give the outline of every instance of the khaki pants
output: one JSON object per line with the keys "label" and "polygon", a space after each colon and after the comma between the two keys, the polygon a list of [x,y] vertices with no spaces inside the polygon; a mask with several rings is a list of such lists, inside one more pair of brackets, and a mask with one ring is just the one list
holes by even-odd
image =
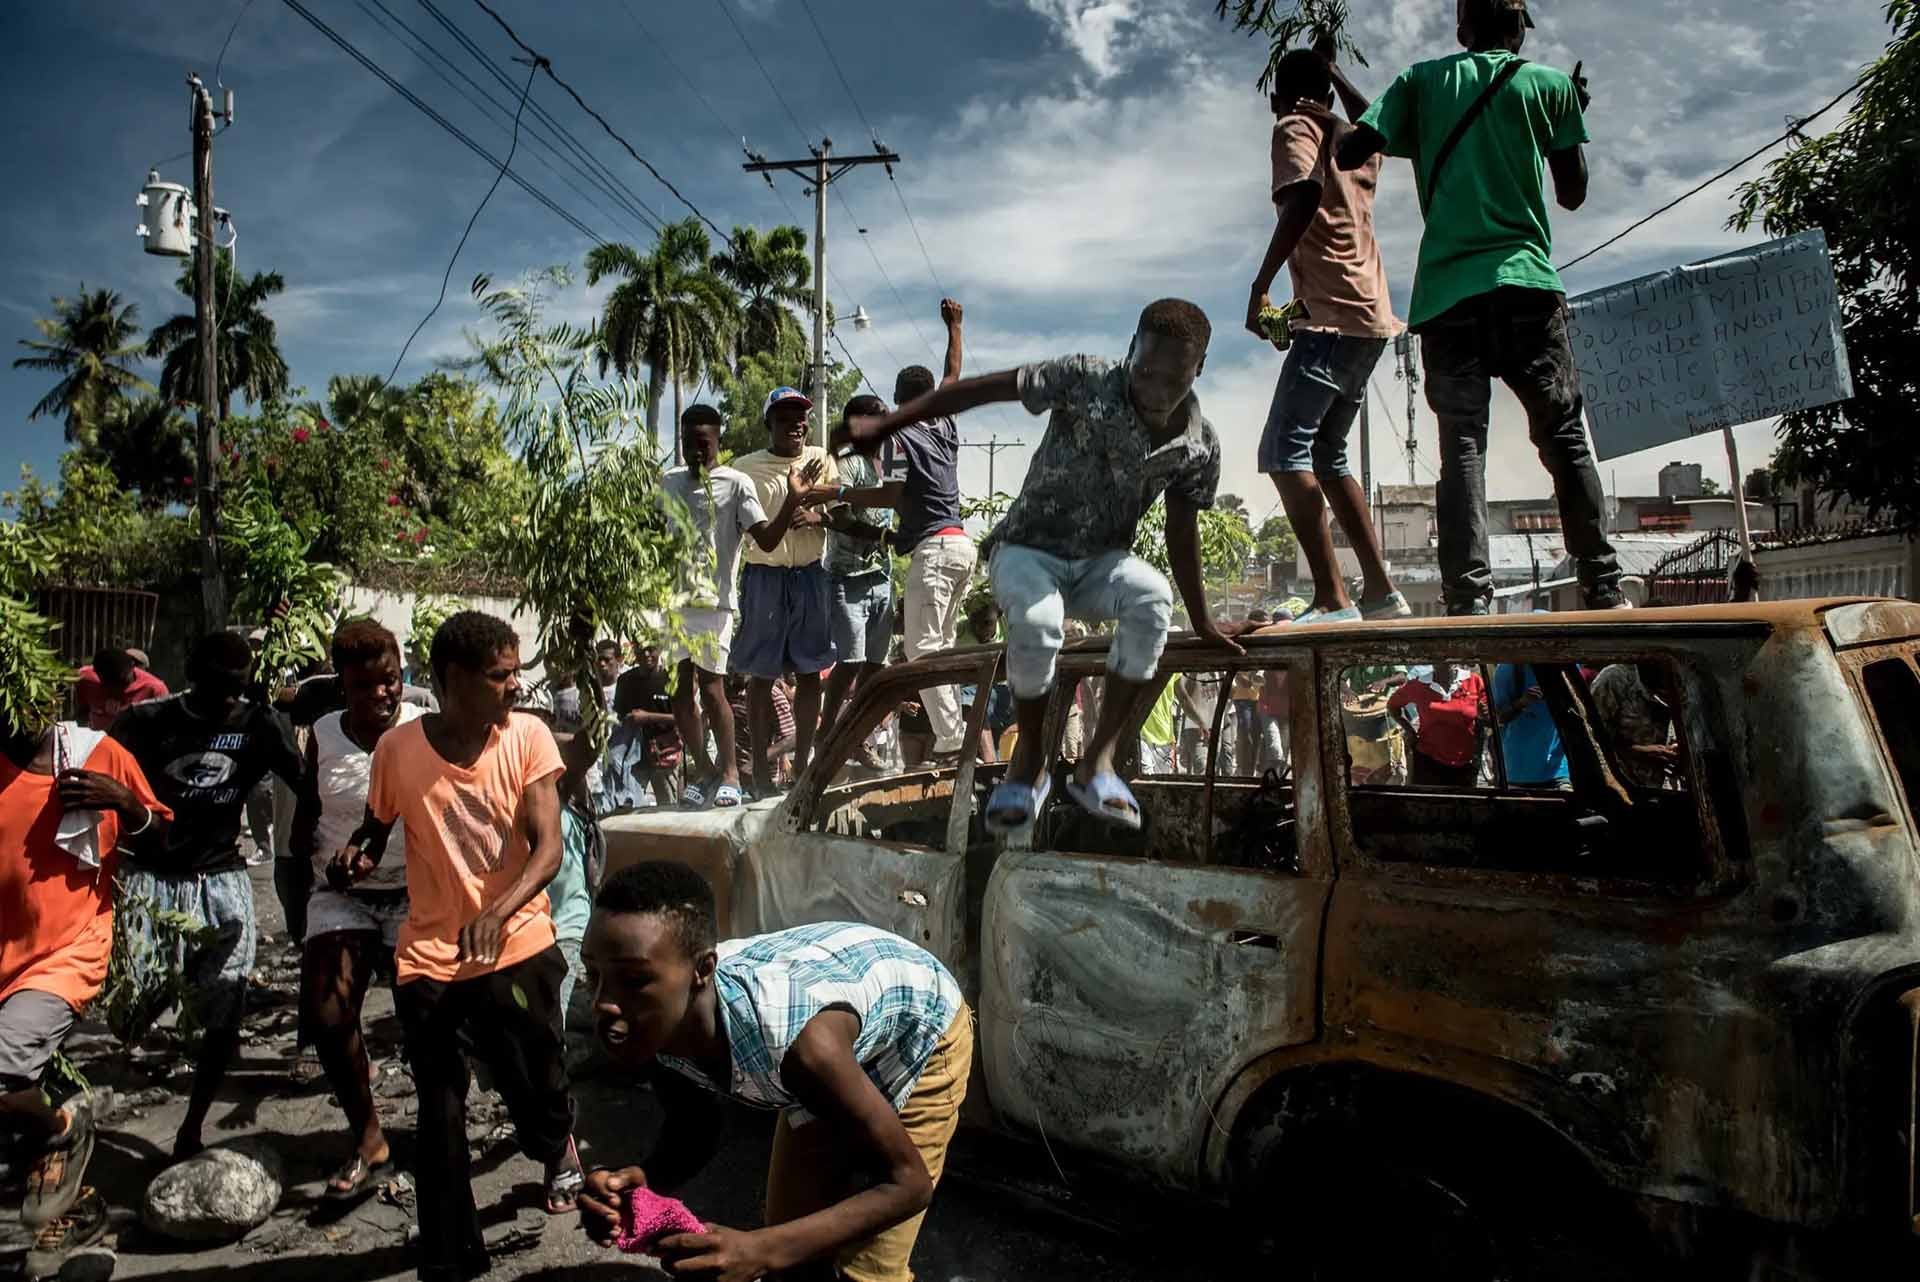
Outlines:
{"label": "khaki pants", "polygon": [[[832,1127],[819,1119],[795,1128],[783,1114],[776,1126],[767,1184],[766,1222],[770,1225],[793,1221],[832,1205],[856,1191],[847,1152]],[[936,1186],[942,1174],[949,1144],[957,1128],[972,1061],[974,1034],[974,1013],[964,1004],[931,1054],[922,1073],[900,1111],[901,1120]],[[926,1215],[924,1211],[865,1240],[843,1248],[836,1262],[840,1276],[853,1282],[913,1282],[909,1259]]]}
{"label": "khaki pants", "polygon": [[[963,605],[977,561],[977,550],[971,538],[961,535],[928,537],[913,549],[905,581],[903,621],[903,646],[906,659],[912,660],[954,647]],[[925,688],[921,697],[931,725],[936,753],[959,751],[964,729],[956,690],[951,684]]]}

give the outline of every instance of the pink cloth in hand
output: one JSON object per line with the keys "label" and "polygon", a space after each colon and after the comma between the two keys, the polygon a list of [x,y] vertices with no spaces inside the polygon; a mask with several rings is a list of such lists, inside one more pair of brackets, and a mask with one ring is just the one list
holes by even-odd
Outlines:
{"label": "pink cloth in hand", "polygon": [[653,1253],[653,1247],[664,1237],[680,1233],[705,1233],[705,1225],[679,1200],[656,1193],[644,1187],[628,1190],[622,1228],[614,1239],[614,1245],[624,1253]]}

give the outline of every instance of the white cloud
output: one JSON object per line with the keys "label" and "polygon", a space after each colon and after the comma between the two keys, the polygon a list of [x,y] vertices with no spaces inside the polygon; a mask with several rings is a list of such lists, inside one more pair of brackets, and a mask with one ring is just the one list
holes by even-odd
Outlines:
{"label": "white cloud", "polygon": [[1026,0],[1027,7],[1046,21],[1082,61],[1096,82],[1108,80],[1127,69],[1135,60],[1173,45],[1189,27],[1188,17],[1176,9],[1155,8],[1138,0]]}

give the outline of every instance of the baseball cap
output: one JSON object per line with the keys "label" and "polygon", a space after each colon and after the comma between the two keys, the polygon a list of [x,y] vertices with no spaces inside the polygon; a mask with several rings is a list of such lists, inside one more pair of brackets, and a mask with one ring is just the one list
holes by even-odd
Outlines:
{"label": "baseball cap", "polygon": [[1513,11],[1519,11],[1526,27],[1531,28],[1535,26],[1528,7],[1528,0],[1468,0],[1467,7],[1470,15],[1484,14],[1490,15]]}
{"label": "baseball cap", "polygon": [[812,409],[812,402],[806,395],[797,389],[789,386],[782,386],[774,389],[769,395],[763,407],[763,420],[776,405],[785,402],[796,401],[805,409]]}

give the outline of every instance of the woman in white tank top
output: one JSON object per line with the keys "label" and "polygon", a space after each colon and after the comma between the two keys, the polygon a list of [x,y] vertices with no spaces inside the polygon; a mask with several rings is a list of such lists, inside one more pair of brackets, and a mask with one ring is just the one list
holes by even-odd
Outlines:
{"label": "woman in white tank top", "polygon": [[380,1126],[370,1087],[370,1066],[360,1027],[361,1006],[375,970],[392,977],[397,935],[408,914],[403,835],[396,832],[374,874],[348,889],[328,878],[329,865],[364,817],[374,747],[385,732],[425,714],[423,709],[403,701],[399,644],[393,634],[368,618],[345,623],[333,639],[332,654],[347,707],[315,721],[306,751],[318,805],[295,815],[295,855],[311,859],[315,873],[302,966],[301,1035],[314,1046],[346,1116],[356,1150],[323,1188],[328,1200],[353,1201],[374,1191],[394,1173],[390,1150]]}

